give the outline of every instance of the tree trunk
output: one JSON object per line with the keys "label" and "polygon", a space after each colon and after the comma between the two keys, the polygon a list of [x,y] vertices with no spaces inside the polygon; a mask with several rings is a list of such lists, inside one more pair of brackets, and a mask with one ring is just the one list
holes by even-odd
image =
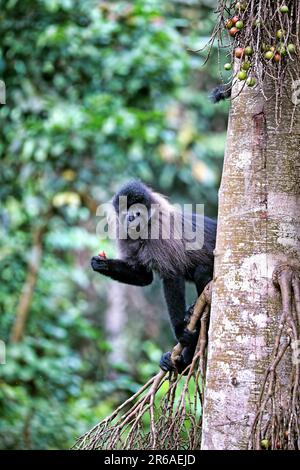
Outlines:
{"label": "tree trunk", "polygon": [[[294,107],[290,100],[292,93],[283,103],[281,124],[276,131],[274,98],[267,102],[257,89],[246,88],[232,103],[230,114],[223,174],[219,197],[219,214],[215,264],[215,278],[212,303],[203,423],[202,449],[247,449],[259,397],[260,386],[269,363],[282,309],[280,295],[272,280],[274,268],[283,263],[299,267],[300,199],[300,106]],[[288,357],[283,363],[280,373],[282,392],[289,379],[291,361]],[[267,86],[267,96],[271,96],[274,91],[272,82]],[[295,112],[293,131],[289,133],[292,113]],[[284,407],[286,402],[282,395],[280,405]]]}

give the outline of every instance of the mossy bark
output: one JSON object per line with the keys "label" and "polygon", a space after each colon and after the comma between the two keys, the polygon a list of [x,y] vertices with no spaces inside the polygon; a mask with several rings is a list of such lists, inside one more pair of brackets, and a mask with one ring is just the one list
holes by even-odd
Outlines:
{"label": "mossy bark", "polygon": [[[300,262],[300,104],[295,108],[291,101],[292,87],[288,97],[283,101],[282,114],[283,120],[276,130],[274,99],[265,100],[262,94],[255,89],[246,88],[233,100],[230,113],[223,175],[219,195],[219,213],[214,282],[209,340],[208,363],[203,421],[202,449],[246,449],[257,403],[260,386],[269,359],[281,312],[281,301],[279,293],[272,283],[272,274],[276,265],[283,262],[298,266]],[[283,384],[289,372],[289,364],[286,360],[280,375]],[[267,96],[272,96],[273,86],[271,82],[267,88]],[[294,123],[290,133],[291,117],[294,112]]]}

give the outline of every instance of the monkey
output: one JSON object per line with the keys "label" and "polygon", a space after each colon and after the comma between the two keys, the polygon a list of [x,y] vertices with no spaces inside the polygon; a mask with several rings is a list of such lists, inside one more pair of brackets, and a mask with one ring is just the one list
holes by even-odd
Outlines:
{"label": "monkey", "polygon": [[229,84],[222,84],[214,88],[209,94],[210,98],[213,103],[217,103],[223,100],[229,99],[231,97],[232,91],[232,83],[227,83]]}
{"label": "monkey", "polygon": [[[116,235],[118,248],[120,255],[120,259],[107,259],[102,256],[94,256],[91,260],[91,265],[93,270],[114,280],[124,283],[139,286],[148,286],[153,280],[153,272],[157,273],[162,281],[164,294],[170,319],[176,338],[184,347],[182,354],[176,363],[176,368],[180,373],[191,363],[197,342],[199,330],[191,332],[186,328],[192,308],[186,310],[185,291],[185,282],[191,282],[195,284],[198,297],[213,276],[214,252],[217,226],[216,221],[205,216],[196,214],[187,214],[173,207],[165,196],[154,191],[139,180],[134,180],[124,184],[111,200],[116,220],[117,231]],[[165,371],[174,371],[174,365],[171,359],[171,351],[162,354],[159,366]],[[191,233],[193,239],[202,228],[204,242],[192,248],[187,243]],[[122,197],[126,201],[125,205],[121,203]],[[168,234],[166,224],[171,227]],[[150,236],[156,229],[156,236]]]}

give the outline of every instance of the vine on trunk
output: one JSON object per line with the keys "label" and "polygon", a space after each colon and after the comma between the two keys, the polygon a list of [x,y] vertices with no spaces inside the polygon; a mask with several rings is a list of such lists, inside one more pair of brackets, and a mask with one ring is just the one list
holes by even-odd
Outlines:
{"label": "vine on trunk", "polygon": [[[261,388],[257,411],[252,428],[249,443],[249,449],[267,449],[300,450],[300,321],[300,271],[288,265],[279,265],[273,274],[273,282],[280,290],[282,298],[282,312],[269,366],[266,371]],[[291,362],[290,380],[288,384],[282,382],[280,375],[280,366],[284,360]]]}

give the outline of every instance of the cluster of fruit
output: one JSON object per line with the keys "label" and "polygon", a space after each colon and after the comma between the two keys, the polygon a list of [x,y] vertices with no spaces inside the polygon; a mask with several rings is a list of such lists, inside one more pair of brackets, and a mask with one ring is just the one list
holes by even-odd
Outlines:
{"label": "cluster of fruit", "polygon": [[[251,87],[255,86],[256,82],[255,78],[249,76],[247,79],[248,73],[249,69],[250,71],[251,65],[251,57],[253,53],[253,50],[251,46],[248,46],[244,48],[242,47],[237,47],[234,52],[235,57],[239,59],[243,59],[243,60],[240,66],[240,71],[239,71],[237,76],[239,80],[246,80],[247,85]],[[224,66],[225,70],[231,70],[232,68],[232,64],[227,62]]]}
{"label": "cluster of fruit", "polygon": [[[238,14],[230,18],[226,21],[225,25],[229,32],[230,36],[235,37],[239,31],[243,29],[244,27],[244,22],[240,17]],[[235,7],[236,11],[240,13],[240,12],[246,10],[246,5],[240,3],[242,2],[237,2],[236,6]]]}
{"label": "cluster of fruit", "polygon": [[[276,47],[263,43],[261,47],[265,60],[270,61],[280,62],[282,58],[288,54],[290,55],[296,53],[296,48],[294,44],[290,43],[286,44],[285,38],[286,33],[282,28],[276,32],[276,39],[278,43]],[[237,75],[238,80],[245,81],[250,88],[256,85],[256,80],[253,76],[249,76],[249,72],[251,69],[251,57],[253,54],[253,48],[249,45],[245,47],[237,47],[234,51],[234,56],[239,59],[241,59],[240,69]],[[230,36],[234,37],[244,29],[244,22],[242,18],[243,14],[247,9],[247,4],[244,2],[236,2],[235,9],[236,14],[227,20],[225,24]],[[286,5],[282,5],[279,9],[280,13],[285,14],[289,14],[289,7]],[[226,71],[230,71],[232,68],[232,63],[227,63],[223,66]],[[259,27],[261,22],[257,19],[254,23],[254,27]]]}
{"label": "cluster of fruit", "polygon": [[[262,45],[262,51],[264,52],[264,56],[266,60],[270,60],[274,59],[275,62],[280,62],[282,58],[283,57],[287,55],[287,53],[292,54],[296,53],[296,48],[294,44],[289,42],[286,47],[283,43],[279,43],[277,47],[271,46],[264,43]],[[286,32],[282,30],[278,30],[276,34],[277,39],[283,39]]]}

